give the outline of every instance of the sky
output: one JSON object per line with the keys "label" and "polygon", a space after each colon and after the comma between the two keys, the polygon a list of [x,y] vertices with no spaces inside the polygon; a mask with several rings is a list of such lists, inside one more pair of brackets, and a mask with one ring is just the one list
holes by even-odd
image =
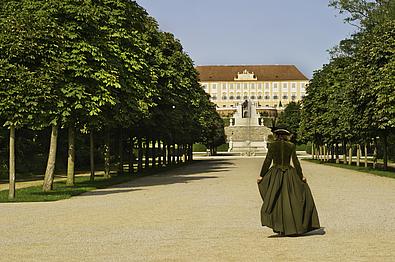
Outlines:
{"label": "sky", "polygon": [[328,0],[203,0],[136,0],[146,11],[157,20],[161,30],[173,33],[181,42],[185,51],[192,59],[196,65],[234,65],[291,64],[297,66],[307,77],[311,78],[313,72],[329,62],[329,55],[327,50],[338,44],[340,40],[349,37],[356,29],[350,25],[344,23],[342,17],[332,7],[328,7]]}

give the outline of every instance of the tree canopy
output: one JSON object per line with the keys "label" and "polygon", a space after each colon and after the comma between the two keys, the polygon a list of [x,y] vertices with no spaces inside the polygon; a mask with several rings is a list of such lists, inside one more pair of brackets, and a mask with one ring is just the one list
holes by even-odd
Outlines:
{"label": "tree canopy", "polygon": [[384,161],[386,166],[387,137],[394,136],[395,124],[395,77],[394,73],[395,53],[395,2],[387,0],[375,1],[353,0],[331,0],[331,5],[339,9],[340,13],[347,13],[346,22],[357,24],[359,29],[348,39],[343,40],[330,52],[332,57],[329,63],[315,72],[307,88],[307,95],[303,102],[302,113],[302,121],[299,133],[303,138],[314,141],[319,144],[346,141],[350,143],[368,142],[378,137],[383,140],[384,150]]}

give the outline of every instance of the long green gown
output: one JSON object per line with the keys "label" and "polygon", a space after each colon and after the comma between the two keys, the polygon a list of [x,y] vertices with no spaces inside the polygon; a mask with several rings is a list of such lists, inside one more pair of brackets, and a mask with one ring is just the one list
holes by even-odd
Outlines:
{"label": "long green gown", "polygon": [[[258,186],[263,202],[261,210],[261,218],[262,226],[267,226],[273,229],[273,231],[284,235],[297,235],[305,233],[312,230],[320,228],[318,215],[310,189],[307,183],[302,181],[303,176],[301,167],[296,154],[295,144],[282,140],[273,142],[269,145],[268,152],[262,167],[260,175],[263,178]],[[289,163],[292,159],[293,166]]]}

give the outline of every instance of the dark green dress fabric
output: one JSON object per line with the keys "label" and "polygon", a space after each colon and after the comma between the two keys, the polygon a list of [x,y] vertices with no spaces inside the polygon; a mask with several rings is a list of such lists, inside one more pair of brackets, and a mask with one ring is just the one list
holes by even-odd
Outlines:
{"label": "dark green dress fabric", "polygon": [[[261,170],[260,174],[263,178],[258,186],[263,202],[261,210],[261,218],[262,226],[267,226],[271,228],[276,232],[286,235],[296,235],[305,233],[312,230],[320,228],[318,215],[310,189],[307,183],[302,181],[303,176],[301,167],[296,154],[295,145],[289,142],[283,141],[275,141],[269,145],[269,149]],[[292,159],[293,166],[289,163]]]}

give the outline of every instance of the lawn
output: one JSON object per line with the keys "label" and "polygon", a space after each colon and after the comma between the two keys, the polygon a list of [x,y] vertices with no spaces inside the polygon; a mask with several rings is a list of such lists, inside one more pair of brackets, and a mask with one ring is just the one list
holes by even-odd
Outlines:
{"label": "lawn", "polygon": [[53,191],[49,192],[42,192],[42,185],[28,187],[24,188],[16,189],[16,196],[14,200],[8,200],[8,190],[4,190],[0,191],[0,203],[9,202],[34,202],[55,201],[64,199],[97,189],[105,188],[114,185],[126,182],[145,176],[156,174],[186,165],[191,164],[189,163],[179,164],[179,165],[147,170],[140,174],[128,175],[127,174],[119,175],[114,174],[110,179],[106,179],[102,176],[96,176],[94,181],[90,181],[88,176],[75,176],[75,186],[67,186],[65,180],[54,182],[53,187]]}
{"label": "lawn", "polygon": [[303,160],[303,161],[307,161],[319,164],[322,164],[336,167],[348,169],[366,173],[374,174],[375,175],[393,178],[395,178],[395,172],[394,168],[389,167],[389,170],[387,171],[380,169],[374,169],[371,167],[358,166],[339,163],[340,164],[328,162],[321,162],[320,160],[304,159]]}

